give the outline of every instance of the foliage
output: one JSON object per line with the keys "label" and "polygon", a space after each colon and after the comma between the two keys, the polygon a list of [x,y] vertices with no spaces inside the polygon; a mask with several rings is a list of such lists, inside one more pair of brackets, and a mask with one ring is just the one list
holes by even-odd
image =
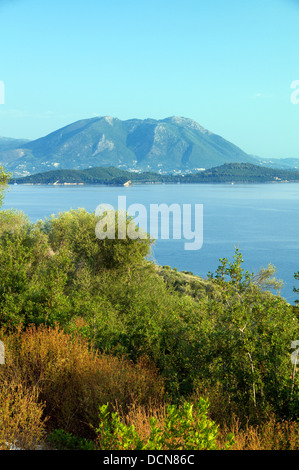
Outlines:
{"label": "foliage", "polygon": [[[299,271],[294,274],[294,278],[297,280],[299,280]],[[299,288],[295,287],[293,287],[293,291],[296,293],[299,293]],[[297,300],[294,302],[298,305],[299,304],[299,300]]]}
{"label": "foliage", "polygon": [[1,165],[0,167],[0,206],[1,208],[3,197],[3,193],[6,188],[9,181],[10,181],[11,175],[11,174],[5,171]]}
{"label": "foliage", "polygon": [[[222,264],[217,271],[215,280],[225,291],[220,302],[217,298],[217,304],[213,303],[213,309],[215,313],[215,321],[210,344],[214,345],[209,351],[211,368],[214,372],[213,377],[221,384],[229,402],[234,401],[244,406],[244,412],[247,416],[251,412],[258,414],[269,410],[273,410],[282,416],[296,415],[298,411],[298,379],[296,389],[296,400],[293,394],[291,376],[292,366],[289,353],[291,343],[298,334],[298,320],[294,317],[292,307],[279,297],[264,293],[251,282],[251,276],[246,271],[245,276],[241,267],[242,259],[240,253],[236,249],[235,262],[226,267],[226,260],[222,260]],[[229,276],[228,280],[224,280],[224,275]],[[211,357],[216,358],[211,362]]]}
{"label": "foliage", "polygon": [[[214,422],[209,419],[207,415],[209,403],[201,398],[197,403],[193,404],[186,402],[182,406],[169,405],[166,411],[166,415],[162,425],[158,423],[155,417],[150,418],[150,434],[147,440],[142,440],[135,428],[134,425],[129,426],[121,422],[121,420],[117,412],[110,413],[108,410],[108,404],[104,405],[100,408],[100,423],[97,429],[98,439],[98,445],[101,450],[208,450],[217,450],[217,441],[218,427]],[[234,444],[234,438],[230,433],[224,447],[228,449]]]}
{"label": "foliage", "polygon": [[279,293],[280,293],[280,290],[283,286],[283,281],[281,280],[277,280],[274,276],[276,272],[276,267],[269,263],[268,267],[266,268],[261,268],[259,272],[252,278],[252,282],[260,288],[258,289],[265,290],[273,290]]}
{"label": "foliage", "polygon": [[83,438],[78,437],[61,429],[56,429],[48,435],[48,442],[52,445],[57,449],[64,450],[95,450],[95,445],[93,441]]}
{"label": "foliage", "polygon": [[[274,278],[275,268],[270,265],[255,275],[244,271],[242,255],[237,248],[233,260],[222,259],[216,272],[203,279],[188,273],[157,266],[148,260],[152,241],[148,238],[98,239],[95,234],[96,223],[102,218],[79,208],[33,224],[22,214],[12,211],[1,211],[0,216],[0,324],[7,332],[6,342],[11,355],[10,374],[16,374],[25,387],[37,387],[41,402],[46,401],[45,413],[51,417],[52,427],[83,436],[89,435],[91,422],[94,426],[98,407],[108,401],[126,409],[134,402],[147,405],[152,400],[162,401],[162,397],[175,404],[195,394],[204,395],[211,399],[210,415],[217,416],[217,423],[227,421],[235,412],[244,424],[248,419],[253,424],[260,422],[272,412],[280,419],[294,419],[299,413],[299,379],[291,360],[291,343],[299,338],[299,318],[293,306],[271,291],[279,291],[280,283]],[[114,213],[115,229],[118,234],[119,213]],[[125,222],[127,227],[132,221],[127,215]]]}
{"label": "foliage", "polygon": [[[115,210],[115,239],[104,238],[103,240],[97,239],[95,231],[97,225],[106,214],[105,212],[102,216],[98,216],[88,213],[84,208],[63,213],[45,220],[41,225],[41,230],[47,234],[51,247],[55,252],[65,246],[71,252],[76,268],[77,269],[83,265],[91,269],[94,275],[103,269],[107,269],[117,268],[121,270],[131,268],[142,263],[144,259],[149,253],[151,241],[148,237],[144,239],[139,238],[133,239],[126,236],[124,239],[118,239],[119,227],[118,219],[120,214]],[[131,219],[126,213],[125,218],[125,225],[127,229]]]}

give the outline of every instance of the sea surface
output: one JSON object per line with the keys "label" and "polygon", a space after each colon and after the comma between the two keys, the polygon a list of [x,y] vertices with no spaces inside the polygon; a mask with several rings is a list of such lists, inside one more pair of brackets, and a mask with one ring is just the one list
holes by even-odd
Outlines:
{"label": "sea surface", "polygon": [[215,272],[219,264],[219,258],[227,258],[231,262],[237,246],[244,258],[243,269],[256,273],[270,263],[277,268],[276,277],[285,281],[281,293],[292,305],[299,295],[293,292],[293,286],[299,287],[299,281],[294,280],[294,273],[299,271],[299,183],[270,184],[169,184],[135,185],[128,187],[88,186],[20,185],[11,185],[6,193],[2,209],[15,209],[23,211],[33,222],[70,209],[84,208],[90,212],[94,212],[99,204],[110,204],[117,209],[119,196],[126,196],[127,209],[132,204],[141,204],[146,208],[148,220],[144,220],[144,229],[148,229],[147,223],[151,212],[151,204],[178,204],[183,215],[184,205],[189,205],[194,220],[195,205],[203,205],[203,246],[197,250],[184,250],[185,243],[191,241],[184,239],[174,239],[170,230],[170,239],[161,239],[161,233],[153,247],[151,258],[160,265],[168,265],[179,270],[190,271],[205,278],[209,272]]}

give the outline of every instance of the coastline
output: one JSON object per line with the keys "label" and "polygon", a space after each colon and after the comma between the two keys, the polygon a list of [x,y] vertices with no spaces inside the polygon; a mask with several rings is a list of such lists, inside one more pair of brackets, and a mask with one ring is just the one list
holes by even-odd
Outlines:
{"label": "coastline", "polygon": [[70,183],[66,182],[44,183],[21,183],[11,182],[7,184],[10,186],[16,185],[29,186],[91,186],[104,186],[123,187],[127,187],[139,185],[172,185],[176,184],[178,185],[182,184],[186,185],[213,184],[217,185],[220,184],[232,185],[239,184],[278,184],[284,184],[299,183],[299,180],[295,180],[275,181],[271,180],[261,181],[241,181],[235,180],[233,181],[202,181],[190,182],[186,181],[174,182],[133,182],[129,185],[121,184],[100,182],[100,183],[93,182],[89,183],[85,182],[76,182]]}

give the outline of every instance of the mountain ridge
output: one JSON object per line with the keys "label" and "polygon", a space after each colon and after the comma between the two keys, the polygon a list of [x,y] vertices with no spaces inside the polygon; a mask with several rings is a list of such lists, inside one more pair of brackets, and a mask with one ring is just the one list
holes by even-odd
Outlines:
{"label": "mountain ridge", "polygon": [[140,171],[153,171],[161,173],[179,172],[186,171],[192,172],[220,165],[227,162],[245,162],[258,163],[255,158],[222,137],[209,131],[192,119],[178,116],[173,116],[162,119],[133,119],[123,120],[110,116],[100,116],[77,121],[54,131],[47,135],[11,149],[0,150],[0,164],[17,176],[23,176],[57,168],[66,169],[84,169],[89,167],[112,166],[127,170]]}

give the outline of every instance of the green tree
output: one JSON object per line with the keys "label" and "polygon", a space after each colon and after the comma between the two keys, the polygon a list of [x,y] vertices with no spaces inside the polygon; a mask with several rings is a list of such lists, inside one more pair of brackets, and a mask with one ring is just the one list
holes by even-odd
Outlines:
{"label": "green tree", "polygon": [[[207,362],[214,385],[218,381],[221,385],[229,400],[243,405],[246,415],[251,411],[272,410],[284,416],[294,412],[294,408],[299,406],[292,397],[290,348],[291,342],[299,335],[299,323],[293,313],[293,308],[282,298],[263,291],[254,281],[253,277],[241,270],[242,257],[236,249],[235,261],[227,266],[227,260],[221,260],[221,264],[216,272],[216,276],[211,276],[220,288],[220,295],[215,299],[211,300],[209,309],[213,318],[213,326],[209,333]],[[260,281],[262,287],[268,284],[263,271]],[[298,380],[296,388],[298,394]],[[272,268],[268,274],[273,273]]]}
{"label": "green tree", "polygon": [[5,171],[1,165],[0,167],[0,207],[1,207],[4,195],[3,194],[3,193],[6,188],[9,181],[11,177],[11,174]]}
{"label": "green tree", "polygon": [[[149,254],[152,241],[150,240],[149,236],[143,239],[139,238],[133,239],[127,236],[122,239],[118,239],[118,234],[119,226],[118,221],[119,215],[117,211],[112,215],[115,217],[115,239],[108,238],[102,239],[97,238],[95,231],[97,224],[106,215],[97,216],[93,213],[89,213],[84,209],[73,210],[53,216],[41,223],[41,227],[49,237],[49,241],[54,251],[58,249],[62,246],[66,246],[71,252],[77,266],[88,265],[95,274],[103,269],[112,268],[124,269],[131,268],[144,262],[144,258]],[[132,218],[127,215],[125,220],[126,228],[132,223]],[[139,231],[136,226],[136,233]]]}
{"label": "green tree", "polygon": [[68,253],[63,249],[55,253],[51,249],[46,235],[36,225],[25,222],[13,230],[6,229],[0,238],[0,320],[1,326],[15,326],[19,324],[42,323],[53,324],[56,320],[63,324],[68,314],[71,310],[68,294],[68,282],[72,268],[72,263]]}

